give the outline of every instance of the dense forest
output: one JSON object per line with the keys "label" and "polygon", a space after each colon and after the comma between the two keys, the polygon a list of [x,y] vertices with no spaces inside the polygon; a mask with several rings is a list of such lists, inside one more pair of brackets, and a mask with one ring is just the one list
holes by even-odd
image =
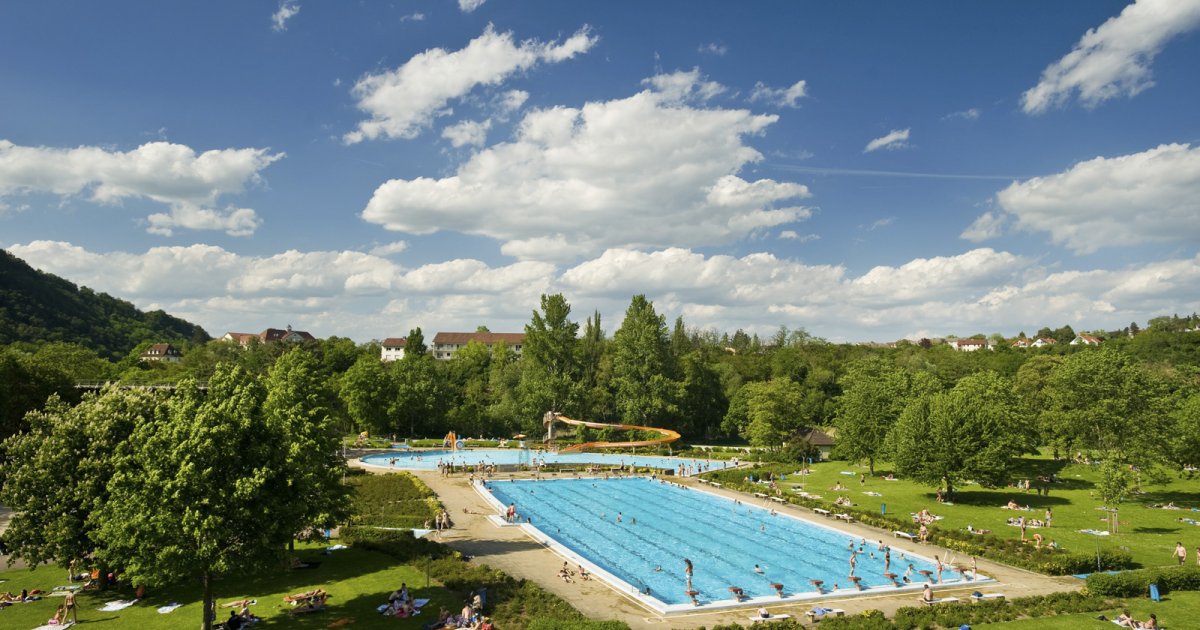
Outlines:
{"label": "dense forest", "polygon": [[92,349],[101,357],[117,361],[128,353],[140,342],[149,340],[172,343],[208,341],[210,337],[202,328],[159,310],[144,313],[127,302],[74,284],[55,275],[38,271],[6,251],[0,250],[0,344],[23,342],[66,342]]}

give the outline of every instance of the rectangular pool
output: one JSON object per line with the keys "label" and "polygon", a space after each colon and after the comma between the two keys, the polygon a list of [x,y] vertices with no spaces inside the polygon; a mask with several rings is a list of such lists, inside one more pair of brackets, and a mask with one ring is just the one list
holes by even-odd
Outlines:
{"label": "rectangular pool", "polygon": [[[772,584],[783,583],[785,599],[811,599],[838,589],[838,595],[911,589],[920,590],[925,580],[919,570],[936,571],[931,559],[891,549],[890,571],[902,576],[912,564],[911,583],[897,587],[884,574],[885,552],[879,549],[880,541],[858,539],[838,530],[725,497],[645,477],[624,478],[496,481],[477,487],[501,515],[509,504],[515,504],[521,525],[571,559],[593,567],[616,586],[654,609],[670,612],[693,607],[686,588],[685,557],[693,563],[692,587],[702,605],[734,605],[729,587],[741,587],[752,603],[781,601]],[[850,552],[859,550],[854,574],[860,578],[858,589],[850,579]],[[947,564],[942,577],[946,583],[959,581],[962,577]],[[822,580],[825,593],[819,595],[810,581]]]}

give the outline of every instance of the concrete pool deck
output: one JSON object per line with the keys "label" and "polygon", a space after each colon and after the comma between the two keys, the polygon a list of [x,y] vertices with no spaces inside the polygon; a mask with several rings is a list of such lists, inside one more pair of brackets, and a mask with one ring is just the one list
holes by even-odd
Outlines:
{"label": "concrete pool deck", "polygon": [[[703,607],[692,611],[660,615],[599,580],[564,582],[556,577],[564,558],[516,527],[497,527],[488,517],[496,513],[471,486],[465,473],[443,478],[437,471],[409,471],[430,486],[456,521],[456,528],[441,535],[440,541],[518,579],[529,579],[569,602],[591,619],[618,619],[633,628],[690,628],[736,623],[748,626],[760,603],[748,604],[744,607],[707,610]],[[977,564],[981,573],[992,577],[997,581],[984,584],[947,585],[935,587],[936,597],[954,596],[965,600],[971,592],[1002,593],[1010,598],[1078,590],[1084,583],[1072,577],[1050,577],[980,559]],[[890,616],[900,607],[915,605],[919,595],[908,592],[903,594],[867,593],[845,597],[835,595],[815,601],[774,603],[765,606],[773,615],[788,614],[795,620],[804,621],[806,612],[816,605],[844,609],[848,615],[870,609],[880,609]],[[839,529],[850,535],[873,541],[883,538],[894,549],[926,555],[954,553],[937,547],[892,538],[890,533],[857,524],[825,519],[799,506],[771,504],[776,510]],[[765,501],[742,493],[699,485],[695,479],[672,479],[679,483],[757,504]],[[519,475],[498,475],[497,479],[530,477]],[[350,465],[360,466],[356,459]]]}

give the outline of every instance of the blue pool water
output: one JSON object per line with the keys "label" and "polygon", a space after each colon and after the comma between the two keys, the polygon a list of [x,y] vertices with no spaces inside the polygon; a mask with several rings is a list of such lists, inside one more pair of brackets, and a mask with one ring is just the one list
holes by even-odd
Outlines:
{"label": "blue pool water", "polygon": [[561,453],[520,449],[473,449],[462,451],[438,450],[425,450],[369,455],[360,459],[367,465],[403,469],[437,470],[439,462],[452,462],[457,466],[482,464],[510,465],[529,464],[533,459],[542,460],[547,464],[567,464],[576,465],[597,464],[603,466],[626,466],[633,465],[638,467],[676,470],[681,465],[691,469],[686,474],[694,474],[702,470],[718,470],[733,465],[725,461],[642,455],[591,453]]}
{"label": "blue pool water", "polygon": [[[749,597],[777,597],[771,583],[784,583],[785,594],[815,592],[809,580],[824,580],[824,588],[853,588],[849,575],[850,542],[857,548],[861,541],[839,531],[712,494],[642,477],[607,479],[562,479],[538,481],[497,481],[486,484],[493,498],[504,506],[514,502],[521,521],[529,518],[536,529],[639,591],[649,588],[651,596],[667,604],[691,603],[685,593],[684,557],[694,564],[693,587],[702,603],[730,599],[729,586],[740,586]],[[884,574],[884,560],[877,541],[868,541],[858,559],[855,575],[862,577],[862,586],[894,588]],[[910,562],[914,565],[913,584],[922,583],[921,569],[935,570],[931,561],[892,550],[891,571],[902,575]],[[947,566],[942,578],[947,582],[957,580],[959,575]],[[764,570],[760,575],[753,570],[756,563]]]}

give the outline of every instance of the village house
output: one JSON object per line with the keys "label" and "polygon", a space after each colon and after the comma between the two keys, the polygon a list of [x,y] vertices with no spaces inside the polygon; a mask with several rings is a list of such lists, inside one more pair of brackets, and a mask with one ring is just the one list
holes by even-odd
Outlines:
{"label": "village house", "polygon": [[289,325],[285,330],[269,328],[257,334],[248,333],[228,332],[221,337],[222,341],[234,342],[246,348],[255,339],[262,343],[275,342],[288,342],[293,343],[316,339],[308,332],[295,330]]}
{"label": "village house", "polygon": [[159,343],[151,346],[144,351],[139,356],[140,360],[145,361],[159,361],[171,363],[176,363],[182,361],[182,352],[169,343]]}
{"label": "village house", "polygon": [[459,332],[440,332],[434,337],[432,351],[435,358],[441,360],[448,360],[452,358],[455,352],[473,341],[489,346],[499,343],[507,344],[515,354],[520,355],[525,337],[525,333]]}

